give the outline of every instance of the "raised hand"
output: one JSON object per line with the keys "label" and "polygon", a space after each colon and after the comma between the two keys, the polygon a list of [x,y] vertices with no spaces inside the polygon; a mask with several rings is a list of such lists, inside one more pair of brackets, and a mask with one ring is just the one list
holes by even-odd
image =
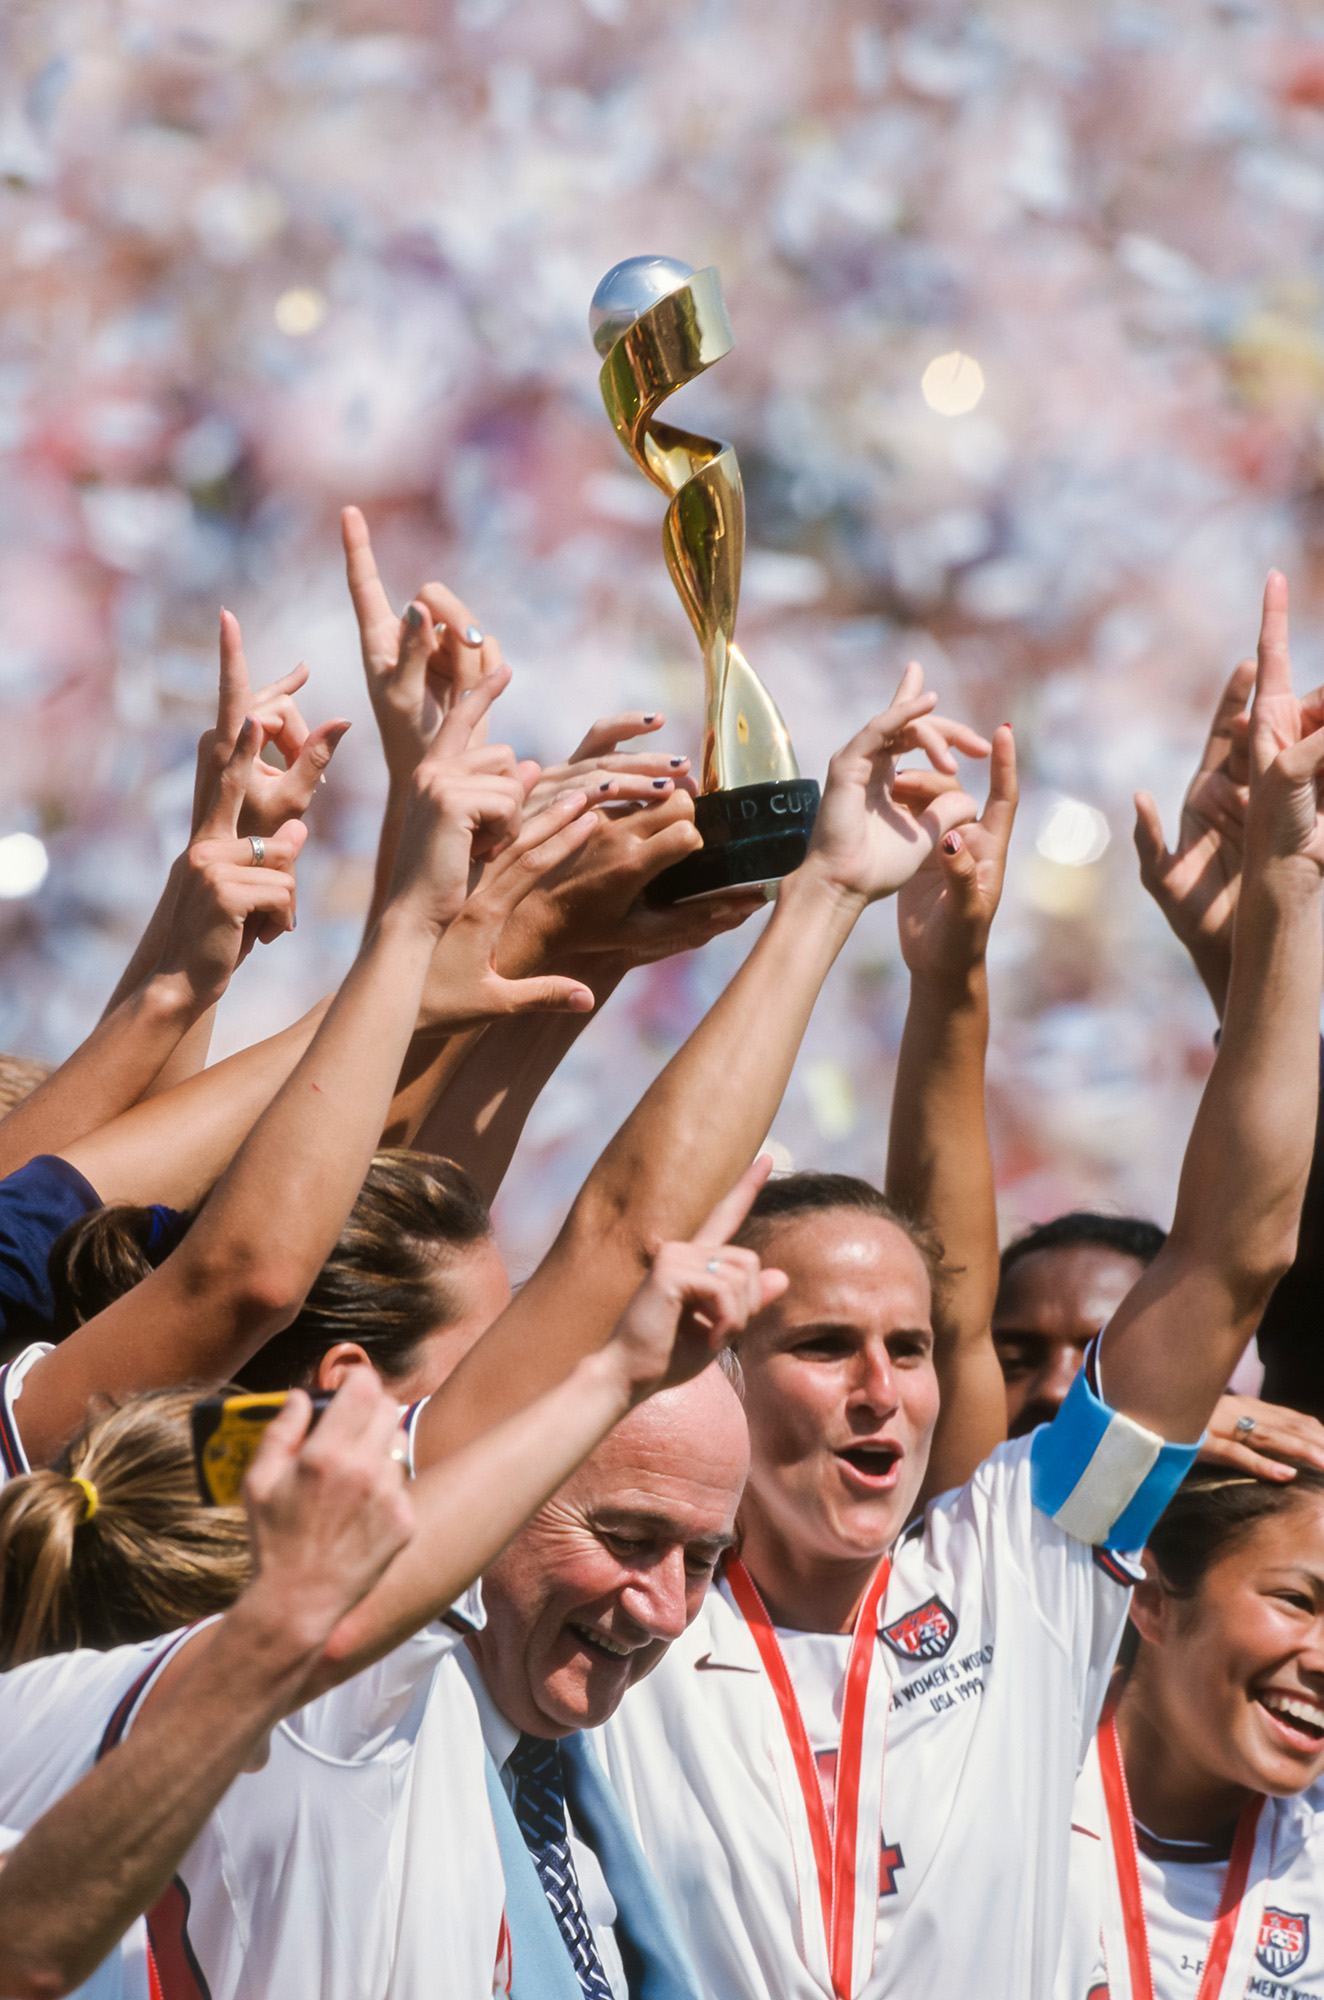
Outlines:
{"label": "raised hand", "polygon": [[913,662],[907,668],[889,710],[876,717],[833,757],[805,867],[825,876],[843,894],[867,903],[892,893],[910,879],[946,833],[976,818],[975,803],[961,790],[944,791],[925,804],[907,805],[905,786],[897,787],[896,760],[908,751],[923,749],[936,771],[948,776],[957,772],[952,745],[969,757],[989,755],[991,745],[967,726],[935,715],[936,695],[923,692],[923,670]]}
{"label": "raised hand", "polygon": [[1266,584],[1257,660],[1256,687],[1249,720],[1250,799],[1247,813],[1246,849],[1263,863],[1275,860],[1304,864],[1317,874],[1324,871],[1324,818],[1321,771],[1324,761],[1324,730],[1293,692],[1288,637],[1288,586],[1281,572],[1271,571]]}
{"label": "raised hand", "polygon": [[265,851],[259,865],[253,837],[239,836],[245,806],[252,793],[253,769],[262,736],[261,724],[251,716],[241,724],[232,753],[204,797],[201,824],[177,867],[175,894],[157,975],[184,979],[191,1003],[204,1010],[220,999],[233,973],[257,942],[269,943],[295,926],[295,881],[293,866],[307,836],[301,820],[292,817],[258,841]]}
{"label": "raised hand", "polygon": [[563,789],[584,790],[593,803],[632,801],[648,803],[667,797],[674,789],[697,790],[690,774],[690,758],[665,752],[620,751],[619,744],[627,738],[660,730],[665,721],[664,714],[635,712],[597,720],[564,764],[545,766],[529,797],[529,810],[540,810]]}
{"label": "raised hand", "polygon": [[[652,909],[641,900],[647,887],[661,872],[700,846],[688,794],[673,792],[667,798],[624,815],[596,813],[593,831],[577,851],[526,900],[512,926],[509,946],[520,962],[561,966],[597,960],[595,972],[614,975],[696,947],[735,927],[766,904],[761,890],[734,891],[719,899],[706,899],[665,909]],[[539,793],[535,785],[526,812]]]}
{"label": "raised hand", "polygon": [[1238,664],[1221,693],[1199,764],[1183,800],[1176,849],[1167,850],[1157,806],[1149,793],[1136,793],[1135,840],[1142,884],[1159,906],[1174,933],[1189,952],[1221,1017],[1230,966],[1233,923],[1242,867],[1245,813],[1249,790],[1249,720],[1244,711],[1255,681],[1256,663],[1248,659]]}
{"label": "raised hand", "polygon": [[380,579],[366,522],[358,507],[346,507],[340,516],[348,584],[358,624],[366,679],[392,786],[402,788],[434,739],[442,721],[465,694],[503,662],[495,640],[485,638],[467,607],[440,583],[427,583],[399,617],[395,614]]}
{"label": "raised hand", "polygon": [[518,838],[527,782],[508,745],[474,746],[474,738],[484,727],[488,710],[510,680],[504,664],[485,676],[464,702],[452,709],[411,777],[386,907],[408,900],[420,906],[426,922],[440,932],[459,914],[467,897],[473,864],[493,860]]}
{"label": "raised hand", "polygon": [[[261,733],[241,808],[237,831],[243,835],[272,836],[289,820],[300,818],[306,811],[341,739],[351,726],[348,720],[336,719],[308,728],[292,698],[308,679],[308,666],[301,664],[254,695],[251,690],[239,623],[229,611],[220,611],[220,678],[217,723],[199,740],[192,829],[196,836],[219,776],[229,762],[247,717],[254,717]],[[261,762],[261,751],[270,743],[284,756],[286,768],[280,771]]]}
{"label": "raised hand", "polygon": [[595,994],[577,979],[560,974],[508,979],[497,970],[497,950],[509,921],[521,902],[589,840],[597,821],[582,792],[564,794],[542,813],[525,819],[517,838],[483,870],[482,878],[448,926],[432,960],[419,1017],[420,1028],[451,1033],[503,1015],[537,1012],[590,1013],[595,1005]]}
{"label": "raised hand", "polygon": [[[897,909],[899,937],[904,960],[913,978],[931,982],[961,979],[984,957],[990,928],[999,903],[1018,796],[1014,741],[1010,725],[1002,724],[992,738],[988,799],[982,816],[946,833],[899,892]],[[919,809],[956,782],[948,776],[916,772],[899,774],[893,791]]]}
{"label": "raised hand", "polygon": [[664,1242],[655,1252],[650,1273],[629,1302],[612,1335],[610,1345],[626,1369],[636,1397],[693,1379],[750,1319],[784,1293],[789,1282],[783,1271],[763,1268],[755,1252],[729,1243],[772,1169],[772,1157],[762,1154],[714,1209],[690,1242]]}

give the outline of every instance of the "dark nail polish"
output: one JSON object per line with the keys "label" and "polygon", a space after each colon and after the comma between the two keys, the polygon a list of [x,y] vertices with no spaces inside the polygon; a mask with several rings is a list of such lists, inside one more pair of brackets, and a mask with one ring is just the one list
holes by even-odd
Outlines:
{"label": "dark nail polish", "polygon": [[598,788],[600,792],[608,792],[611,788],[611,781],[604,781]]}
{"label": "dark nail polish", "polygon": [[688,760],[683,757],[674,757],[670,759],[671,767],[675,769],[681,768]]}
{"label": "dark nail polish", "polygon": [[652,725],[657,719],[657,711],[643,716],[643,723],[646,725]]}
{"label": "dark nail polish", "polygon": [[653,783],[654,789],[663,789],[669,786],[671,782],[668,778],[654,778]]}
{"label": "dark nail polish", "polygon": [[411,630],[418,630],[423,622],[423,615],[417,604],[411,603],[408,607],[405,615],[405,619]]}
{"label": "dark nail polish", "polygon": [[942,846],[946,854],[953,855],[960,851],[961,844],[958,836],[953,832],[943,837]]}

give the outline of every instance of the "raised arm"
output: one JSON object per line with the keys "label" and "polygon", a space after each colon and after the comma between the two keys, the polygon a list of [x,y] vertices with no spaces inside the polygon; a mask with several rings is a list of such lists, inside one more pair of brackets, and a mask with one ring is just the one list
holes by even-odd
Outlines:
{"label": "raised arm", "polygon": [[[252,714],[261,732],[237,827],[238,836],[271,840],[287,823],[303,817],[349,723],[339,718],[308,729],[293,698],[309,677],[304,663],[256,693],[252,691],[239,624],[231,612],[220,611],[220,665],[217,722],[199,740],[190,840],[197,837],[219,778],[235,749],[246,718]],[[182,855],[171,868],[161,899],[104,1012],[108,1014],[138,988],[156,967],[166,943],[188,858]],[[214,1017],[213,1006],[187,1031],[151,1086],[151,1092],[168,1088],[199,1071],[205,1063]],[[270,745],[286,760],[284,771],[267,766],[260,753]]]}
{"label": "raised arm", "polygon": [[821,984],[863,909],[905,882],[943,834],[973,817],[973,803],[962,793],[947,793],[914,814],[892,795],[895,761],[906,749],[922,747],[945,769],[952,766],[949,743],[986,755],[988,745],[958,724],[937,722],[918,668],[908,669],[893,707],[866,726],[832,761],[811,849],[802,867],[783,883],[771,919],[725,993],[663,1072],[601,1156],[541,1267],[423,1412],[416,1446],[419,1463],[457,1447],[510,1412],[512,1392],[553,1387],[575,1361],[599,1349],[661,1240],[690,1236],[708,1209],[751,1160],[771,1124]]}
{"label": "raised arm", "polygon": [[1218,1053],[1200,1105],[1183,1166],[1173,1227],[1165,1247],[1113,1317],[1100,1348],[1102,1383],[1107,1402],[1166,1439],[1189,1442],[1200,1434],[1279,1277],[1292,1262],[1315,1125],[1315,1093],[1300,1082],[1316,1073],[1321,974],[1320,882],[1324,851],[1318,772],[1324,764],[1324,730],[1305,733],[1301,705],[1292,692],[1287,637],[1287,585],[1276,571],[1266,585],[1255,697],[1250,720],[1250,796],[1227,1001]]}
{"label": "raised arm", "polygon": [[944,1280],[934,1301],[935,1358],[942,1398],[921,1502],[966,1480],[1006,1432],[1006,1395],[991,1337],[991,1316],[998,1283],[998,1236],[993,1169],[985,1117],[984,1070],[988,1034],[987,939],[1000,896],[1018,795],[1012,729],[1004,724],[993,736],[988,801],[980,819],[948,835],[898,895],[898,930],[911,985],[892,1106],[885,1191],[898,1207],[932,1225],[943,1249]]}
{"label": "raised arm", "polygon": [[232,1781],[260,1755],[269,1729],[301,1702],[337,1624],[374,1585],[413,1531],[399,1466],[390,1459],[398,1412],[369,1371],[359,1370],[342,1388],[314,1434],[305,1437],[311,1406],[298,1391],[268,1428],[244,1489],[256,1559],[255,1577],[233,1608],[179,1650],[151,1688],[130,1733],[28,1831],[0,1867],[0,1991],[12,2000],[56,2000],[90,1976],[136,1918],[152,1907]]}
{"label": "raised arm", "polygon": [[328,995],[290,1027],[131,1107],[106,1125],[62,1149],[61,1156],[87,1179],[105,1203],[163,1203],[180,1210],[196,1206],[217,1180],[252,1127],[305,1052],[331,1001]]}
{"label": "raised arm", "polygon": [[[761,890],[654,911],[641,900],[651,880],[698,844],[688,795],[674,792],[668,798],[620,816],[598,814],[594,833],[553,879],[526,898],[502,935],[497,962],[512,976],[550,970],[579,979],[592,996],[596,1013],[631,969],[705,944],[765,906]],[[406,1144],[456,1160],[472,1175],[490,1202],[496,1195],[534,1102],[591,1017],[562,1013],[495,1022],[463,1049],[443,1084],[408,1126]]]}
{"label": "raised arm", "polygon": [[605,1345],[581,1358],[564,1379],[527,1402],[528,1386],[512,1383],[510,1411],[492,1430],[422,1471],[410,1491],[417,1524],[415,1540],[394,1562],[374,1591],[349,1614],[328,1644],[321,1686],[347,1678],[445,1611],[628,1410],[658,1388],[678,1386],[709,1364],[718,1348],[786,1288],[784,1273],[762,1269],[755,1253],[729,1244],[772,1164],[766,1156],[754,1163],[688,1242],[664,1243]]}
{"label": "raised arm", "polygon": [[[189,1380],[212,1381],[230,1378],[264,1340],[292,1319],[339,1233],[371,1161],[437,942],[463,912],[470,860],[495,854],[518,829],[524,790],[508,751],[502,771],[495,749],[472,752],[463,747],[507,676],[492,675],[449,720],[416,773],[389,902],[304,1056],[248,1137],[181,1245],[145,1280],[35,1363],[25,1380],[16,1420],[31,1463],[48,1461],[75,1430],[89,1396]],[[572,797],[513,843],[520,857],[536,844],[544,866],[554,866],[587,835],[582,796]],[[494,975],[481,948],[464,986],[465,959],[457,959],[455,1005],[461,1020],[482,1014]],[[456,925],[458,936],[472,943],[470,926]]]}
{"label": "raised arm", "polygon": [[196,836],[186,852],[155,967],[143,983],[108,1014],[69,1060],[0,1122],[0,1177],[15,1171],[39,1153],[60,1152],[135,1104],[157,1078],[184,1035],[210,1011],[257,940],[270,941],[294,927],[294,864],[306,834],[301,822],[290,820],[266,844],[266,864],[258,868],[249,839],[239,837],[240,814],[260,745],[260,727],[250,718],[241,728],[235,748],[213,784]]}

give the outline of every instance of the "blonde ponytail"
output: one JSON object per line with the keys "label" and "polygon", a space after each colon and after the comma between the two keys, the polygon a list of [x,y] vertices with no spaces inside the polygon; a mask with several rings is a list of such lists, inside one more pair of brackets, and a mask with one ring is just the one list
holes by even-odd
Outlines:
{"label": "blonde ponytail", "polygon": [[191,1446],[190,1411],[196,1392],[171,1390],[135,1397],[92,1418],[55,1467],[19,1476],[0,1491],[0,1670],[79,1645],[101,1649],[149,1639],[227,1607],[245,1587],[251,1565],[243,1510],[204,1506],[198,1491]]}

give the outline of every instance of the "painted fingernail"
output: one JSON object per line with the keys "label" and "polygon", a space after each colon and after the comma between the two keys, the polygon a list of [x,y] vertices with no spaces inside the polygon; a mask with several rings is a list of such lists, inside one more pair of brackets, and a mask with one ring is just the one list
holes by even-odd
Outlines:
{"label": "painted fingernail", "polygon": [[467,644],[473,647],[481,646],[485,636],[478,627],[471,623],[465,629],[464,637]]}
{"label": "painted fingernail", "polygon": [[958,834],[951,832],[944,836],[941,844],[944,851],[950,855],[956,855],[960,850],[962,844]]}
{"label": "painted fingernail", "polygon": [[412,630],[418,630],[423,622],[423,614],[417,604],[412,603],[408,606],[405,616],[405,621]]}
{"label": "painted fingernail", "polygon": [[604,781],[599,786],[599,792],[605,793],[611,789],[611,781]]}
{"label": "painted fingernail", "polygon": [[651,725],[657,721],[658,717],[657,712],[646,714],[642,717],[644,725]]}
{"label": "painted fingernail", "polygon": [[670,759],[671,768],[678,769],[688,762],[688,759],[684,757],[674,757]]}
{"label": "painted fingernail", "polygon": [[666,778],[656,778],[652,781],[654,789],[665,789],[669,787],[672,781]]}

